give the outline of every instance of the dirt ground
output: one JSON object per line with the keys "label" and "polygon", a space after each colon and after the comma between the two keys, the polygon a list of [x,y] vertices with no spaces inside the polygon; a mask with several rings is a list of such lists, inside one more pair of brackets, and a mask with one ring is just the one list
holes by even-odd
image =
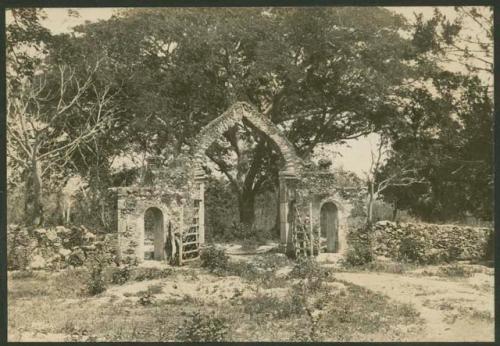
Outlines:
{"label": "dirt ground", "polygon": [[456,279],[428,276],[418,276],[418,272],[405,274],[375,273],[336,273],[337,279],[352,283],[386,295],[391,299],[400,302],[408,303],[415,307],[425,322],[424,333],[404,339],[407,341],[494,341],[494,297],[493,293],[494,281],[494,276],[478,272],[469,278],[462,278]]}
{"label": "dirt ground", "polygon": [[[138,326],[141,322],[141,315],[133,316],[138,312],[148,317],[149,310],[136,306],[142,292],[155,287],[154,301],[161,302],[165,308],[178,308],[190,305],[194,311],[202,307],[216,307],[221,311],[228,309],[226,314],[232,318],[241,318],[240,327],[235,330],[236,341],[244,341],[260,332],[259,341],[288,341],[291,335],[279,333],[300,328],[302,321],[298,319],[272,321],[264,315],[256,315],[260,320],[255,326],[251,325],[256,317],[242,312],[235,314],[242,301],[250,301],[260,295],[272,296],[278,299],[286,299],[291,283],[280,284],[278,280],[274,286],[263,288],[238,276],[218,276],[208,272],[202,268],[176,267],[172,277],[137,282],[133,281],[120,285],[112,285],[103,293],[93,298],[44,298],[39,294],[9,300],[9,341],[67,341],[67,335],[57,331],[70,329],[64,319],[73,319],[77,325],[91,311],[101,311],[102,321],[94,321],[91,327],[99,329],[108,319],[107,315],[116,313],[116,322],[121,318],[137,318]],[[361,334],[355,321],[347,322],[342,341],[494,341],[494,282],[493,269],[481,266],[469,267],[475,270],[469,277],[439,276],[440,267],[424,267],[398,274],[383,272],[351,272],[343,270],[334,271],[334,282],[327,282],[327,288],[339,299],[336,304],[342,304],[345,289],[354,285],[368,290],[366,296],[375,299],[369,303],[357,302],[359,316],[366,314],[384,314],[381,308],[386,306],[390,307],[390,328],[369,330],[371,322],[367,319]],[[418,313],[418,323],[391,322],[399,321],[397,309],[401,308],[401,316],[405,315],[404,306],[409,306]],[[9,295],[11,290],[31,288],[27,282],[13,280],[9,277]],[[291,265],[285,265],[275,271],[275,279],[284,278],[291,269]],[[243,261],[252,261],[257,257],[243,254],[231,256],[232,260]],[[368,292],[373,292],[388,298],[384,303]],[[54,302],[57,302],[58,315],[50,316]],[[387,326],[383,321],[384,315],[373,320]],[[144,265],[163,267],[167,266],[152,262]],[[333,267],[330,262],[321,264],[326,267]],[[351,303],[347,302],[343,309],[349,309]],[[338,327],[331,324],[332,331]],[[64,316],[71,311],[71,316]]]}

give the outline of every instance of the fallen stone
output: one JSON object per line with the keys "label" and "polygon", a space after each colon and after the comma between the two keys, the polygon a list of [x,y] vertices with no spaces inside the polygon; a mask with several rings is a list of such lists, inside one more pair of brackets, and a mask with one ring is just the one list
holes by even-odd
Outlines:
{"label": "fallen stone", "polygon": [[71,254],[71,250],[63,248],[61,248],[58,253],[62,256],[66,258],[67,257]]}
{"label": "fallen stone", "polygon": [[47,264],[45,259],[40,255],[36,255],[31,258],[29,266],[32,269],[45,269]]}
{"label": "fallen stone", "polygon": [[49,241],[54,241],[59,238],[58,237],[57,233],[55,229],[48,229],[45,234]]}

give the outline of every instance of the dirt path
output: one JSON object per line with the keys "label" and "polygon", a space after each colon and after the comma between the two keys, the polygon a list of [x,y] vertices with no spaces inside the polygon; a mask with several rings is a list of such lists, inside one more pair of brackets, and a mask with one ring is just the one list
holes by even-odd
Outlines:
{"label": "dirt path", "polygon": [[336,273],[335,277],[340,280],[346,281],[386,295],[397,301],[412,304],[420,313],[426,324],[424,332],[407,341],[494,341],[494,323],[492,318],[494,314],[493,275],[477,274],[468,279],[457,279],[382,273]]}

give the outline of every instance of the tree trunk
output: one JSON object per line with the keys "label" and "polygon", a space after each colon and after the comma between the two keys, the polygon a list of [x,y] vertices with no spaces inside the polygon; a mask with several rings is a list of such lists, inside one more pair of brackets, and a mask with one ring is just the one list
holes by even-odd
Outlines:
{"label": "tree trunk", "polygon": [[373,221],[373,214],[374,194],[374,186],[373,182],[370,181],[369,184],[369,197],[368,206],[367,219],[367,223],[368,225],[372,225]]}
{"label": "tree trunk", "polygon": [[397,215],[398,213],[397,202],[394,202],[393,210],[392,221],[396,221]]}
{"label": "tree trunk", "polygon": [[26,220],[29,225],[34,225],[38,226],[42,224],[44,220],[43,217],[42,185],[41,172],[41,166],[36,157],[31,158],[31,163],[28,173],[27,171],[28,176],[26,180],[25,202],[25,206]]}
{"label": "tree trunk", "polygon": [[255,204],[255,195],[254,191],[250,190],[244,190],[239,197],[239,206],[240,222],[250,226],[253,225],[255,214],[254,208]]}

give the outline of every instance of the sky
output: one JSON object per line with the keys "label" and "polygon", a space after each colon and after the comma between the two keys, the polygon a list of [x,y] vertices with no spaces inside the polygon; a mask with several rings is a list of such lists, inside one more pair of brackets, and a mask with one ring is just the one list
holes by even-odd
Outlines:
{"label": "sky", "polygon": [[[333,144],[325,146],[321,152],[316,158],[323,157],[332,159],[334,168],[342,168],[346,170],[352,171],[362,177],[369,168],[371,161],[371,150],[375,150],[377,145],[378,137],[375,133],[369,136],[347,141],[346,144],[340,145]],[[83,24],[87,21],[94,22],[100,20],[107,20],[115,13],[121,9],[117,8],[71,8],[79,13],[78,17],[68,15],[68,8],[47,8],[45,11],[48,17],[41,23],[55,34],[70,32],[72,27]],[[413,21],[414,17],[414,13],[422,13],[425,19],[433,16],[434,7],[407,7],[386,7],[387,9],[405,16],[408,20]],[[437,7],[448,19],[452,20],[456,17],[455,12],[452,6]],[[467,30],[474,32],[474,28],[472,24]],[[7,13],[7,22],[9,21],[9,17]]]}

